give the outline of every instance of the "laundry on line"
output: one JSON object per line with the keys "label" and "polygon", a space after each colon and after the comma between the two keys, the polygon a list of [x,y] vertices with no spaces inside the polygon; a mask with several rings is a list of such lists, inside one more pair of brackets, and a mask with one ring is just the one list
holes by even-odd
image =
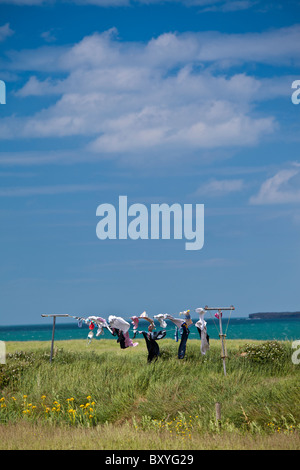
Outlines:
{"label": "laundry on line", "polygon": [[[189,310],[178,313],[185,318],[179,318],[169,314],[162,314],[154,315],[153,319],[149,317],[145,311],[138,316],[130,316],[131,324],[123,318],[119,316],[110,315],[107,320],[102,317],[94,316],[83,317],[68,315],[71,318],[78,320],[78,327],[82,327],[83,323],[87,324],[89,328],[89,332],[87,338],[89,344],[94,336],[94,329],[97,328],[96,338],[104,334],[104,329],[106,329],[114,336],[116,336],[121,349],[138,346],[139,342],[133,342],[129,334],[130,327],[133,326],[133,340],[139,334],[143,335],[145,340],[148,352],[148,363],[159,357],[160,351],[156,340],[165,339],[167,323],[169,321],[175,325],[175,338],[177,342],[180,336],[180,343],[178,349],[178,358],[183,359],[185,355],[188,337],[190,332],[189,328],[193,323]],[[205,310],[202,308],[198,308],[194,311],[199,314],[199,319],[195,324],[200,336],[201,344],[201,353],[204,354],[209,350],[209,337],[207,333],[207,324],[204,319]],[[138,330],[140,320],[145,320],[149,322],[148,331],[142,331]],[[157,332],[153,331],[155,328],[155,319],[163,330]]]}

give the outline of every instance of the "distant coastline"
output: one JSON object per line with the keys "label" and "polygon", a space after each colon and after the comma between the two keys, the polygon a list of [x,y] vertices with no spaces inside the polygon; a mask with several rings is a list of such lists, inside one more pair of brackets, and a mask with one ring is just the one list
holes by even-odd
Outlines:
{"label": "distant coastline", "polygon": [[300,318],[300,313],[299,311],[297,312],[273,312],[255,313],[249,314],[249,318],[254,319],[283,319]]}

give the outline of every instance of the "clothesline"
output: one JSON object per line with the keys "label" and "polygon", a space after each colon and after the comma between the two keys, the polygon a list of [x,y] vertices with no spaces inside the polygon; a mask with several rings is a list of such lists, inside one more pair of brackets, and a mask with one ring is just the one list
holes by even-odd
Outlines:
{"label": "clothesline", "polygon": [[[157,340],[163,339],[166,335],[167,321],[171,321],[175,326],[175,340],[179,341],[179,333],[181,338],[178,350],[178,359],[183,359],[185,356],[187,342],[190,332],[189,328],[193,325],[197,328],[201,342],[201,354],[205,355],[209,348],[209,336],[207,332],[207,322],[203,319],[208,310],[211,317],[211,311],[216,310],[215,317],[219,319],[220,331],[219,335],[222,343],[222,352],[221,356],[223,360],[224,370],[226,376],[225,359],[227,355],[224,343],[232,311],[235,307],[224,308],[231,311],[228,319],[225,336],[222,331],[222,312],[220,308],[210,308],[206,306],[205,308],[198,308],[194,310],[199,316],[199,320],[193,323],[189,309],[179,313],[179,317],[184,315],[184,318],[179,318],[169,314],[162,314],[154,315],[152,320],[145,311],[138,316],[131,316],[131,324],[121,316],[109,315],[108,319],[99,316],[93,315],[86,317],[63,314],[42,315],[44,318],[48,316],[53,317],[53,326],[50,363],[52,360],[55,324],[56,317],[69,317],[77,320],[79,327],[82,327],[83,323],[87,324],[89,328],[89,332],[87,338],[89,344],[93,340],[95,327],[97,327],[96,338],[104,333],[103,329],[107,329],[112,335],[118,337],[117,341],[120,345],[121,349],[138,346],[139,342],[133,342],[129,334],[130,327],[133,326],[133,340],[137,334],[142,334],[145,340],[148,352],[148,363],[158,358],[160,352]],[[150,322],[147,331],[138,331],[140,319]],[[155,320],[158,321],[162,330],[157,332],[155,331]]]}
{"label": "clothesline", "polygon": [[[209,350],[209,336],[207,333],[207,322],[203,319],[206,312],[205,308],[198,308],[194,310],[199,316],[199,320],[194,323],[191,317],[190,310],[179,312],[179,318],[169,314],[162,314],[154,315],[153,319],[149,317],[145,311],[138,316],[131,316],[131,324],[126,320],[122,317],[118,316],[110,315],[107,320],[103,317],[93,316],[83,317],[68,315],[69,317],[77,320],[80,328],[84,322],[89,325],[89,331],[87,339],[89,344],[94,336],[94,329],[97,327],[96,338],[103,334],[105,327],[113,336],[117,336],[121,348],[134,347],[138,346],[138,342],[133,342],[129,335],[130,326],[133,325],[133,339],[135,339],[137,334],[143,334],[147,345],[149,354],[148,359],[150,361],[159,354],[159,349],[156,341],[166,336],[166,331],[154,333],[156,319],[162,329],[166,329],[168,320],[175,325],[175,338],[177,342],[180,334],[181,338],[180,344],[178,350],[178,358],[182,359],[185,355],[187,341],[190,331],[189,329],[193,324],[198,330],[201,342],[201,353],[204,354]],[[140,320],[145,320],[149,322],[148,332],[138,330]]]}

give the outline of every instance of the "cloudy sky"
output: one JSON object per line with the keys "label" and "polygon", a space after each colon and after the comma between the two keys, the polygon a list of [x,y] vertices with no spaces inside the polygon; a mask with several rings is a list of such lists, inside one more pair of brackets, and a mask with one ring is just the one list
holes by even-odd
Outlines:
{"label": "cloudy sky", "polygon": [[[206,305],[235,305],[237,317],[253,312],[299,310],[300,219],[300,107],[292,103],[292,82],[300,79],[300,7],[297,1],[239,0],[76,0],[0,0],[0,79],[6,83],[6,104],[0,104],[0,218],[1,222],[0,313],[2,324],[40,323],[42,313],[97,314],[131,316],[146,310],[149,314],[170,313]],[[129,204],[141,203],[150,208],[153,203],[205,204],[205,241],[202,250],[186,251],[184,240],[99,240],[96,235],[96,208],[103,203],[111,203],[117,208],[119,195],[127,195]]]}

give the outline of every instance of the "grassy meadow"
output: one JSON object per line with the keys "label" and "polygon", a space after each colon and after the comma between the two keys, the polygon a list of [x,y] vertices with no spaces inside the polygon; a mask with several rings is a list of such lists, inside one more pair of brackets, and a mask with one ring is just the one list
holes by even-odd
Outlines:
{"label": "grassy meadow", "polygon": [[[300,365],[293,364],[291,358],[293,351],[289,342],[269,342],[237,340],[227,341],[227,377],[223,374],[219,341],[211,339],[210,350],[204,357],[200,352],[200,341],[188,340],[186,356],[182,361],[177,359],[178,343],[170,339],[159,340],[161,356],[155,363],[147,364],[147,353],[144,340],[139,337],[139,347],[122,350],[115,340],[95,340],[89,345],[83,340],[55,341],[55,354],[52,364],[49,363],[50,344],[46,342],[10,342],[6,344],[7,359],[5,365],[0,365],[0,449],[111,449],[115,450],[222,449],[300,449],[300,421],[299,388]],[[221,422],[216,422],[215,405],[218,401],[221,405]]]}

